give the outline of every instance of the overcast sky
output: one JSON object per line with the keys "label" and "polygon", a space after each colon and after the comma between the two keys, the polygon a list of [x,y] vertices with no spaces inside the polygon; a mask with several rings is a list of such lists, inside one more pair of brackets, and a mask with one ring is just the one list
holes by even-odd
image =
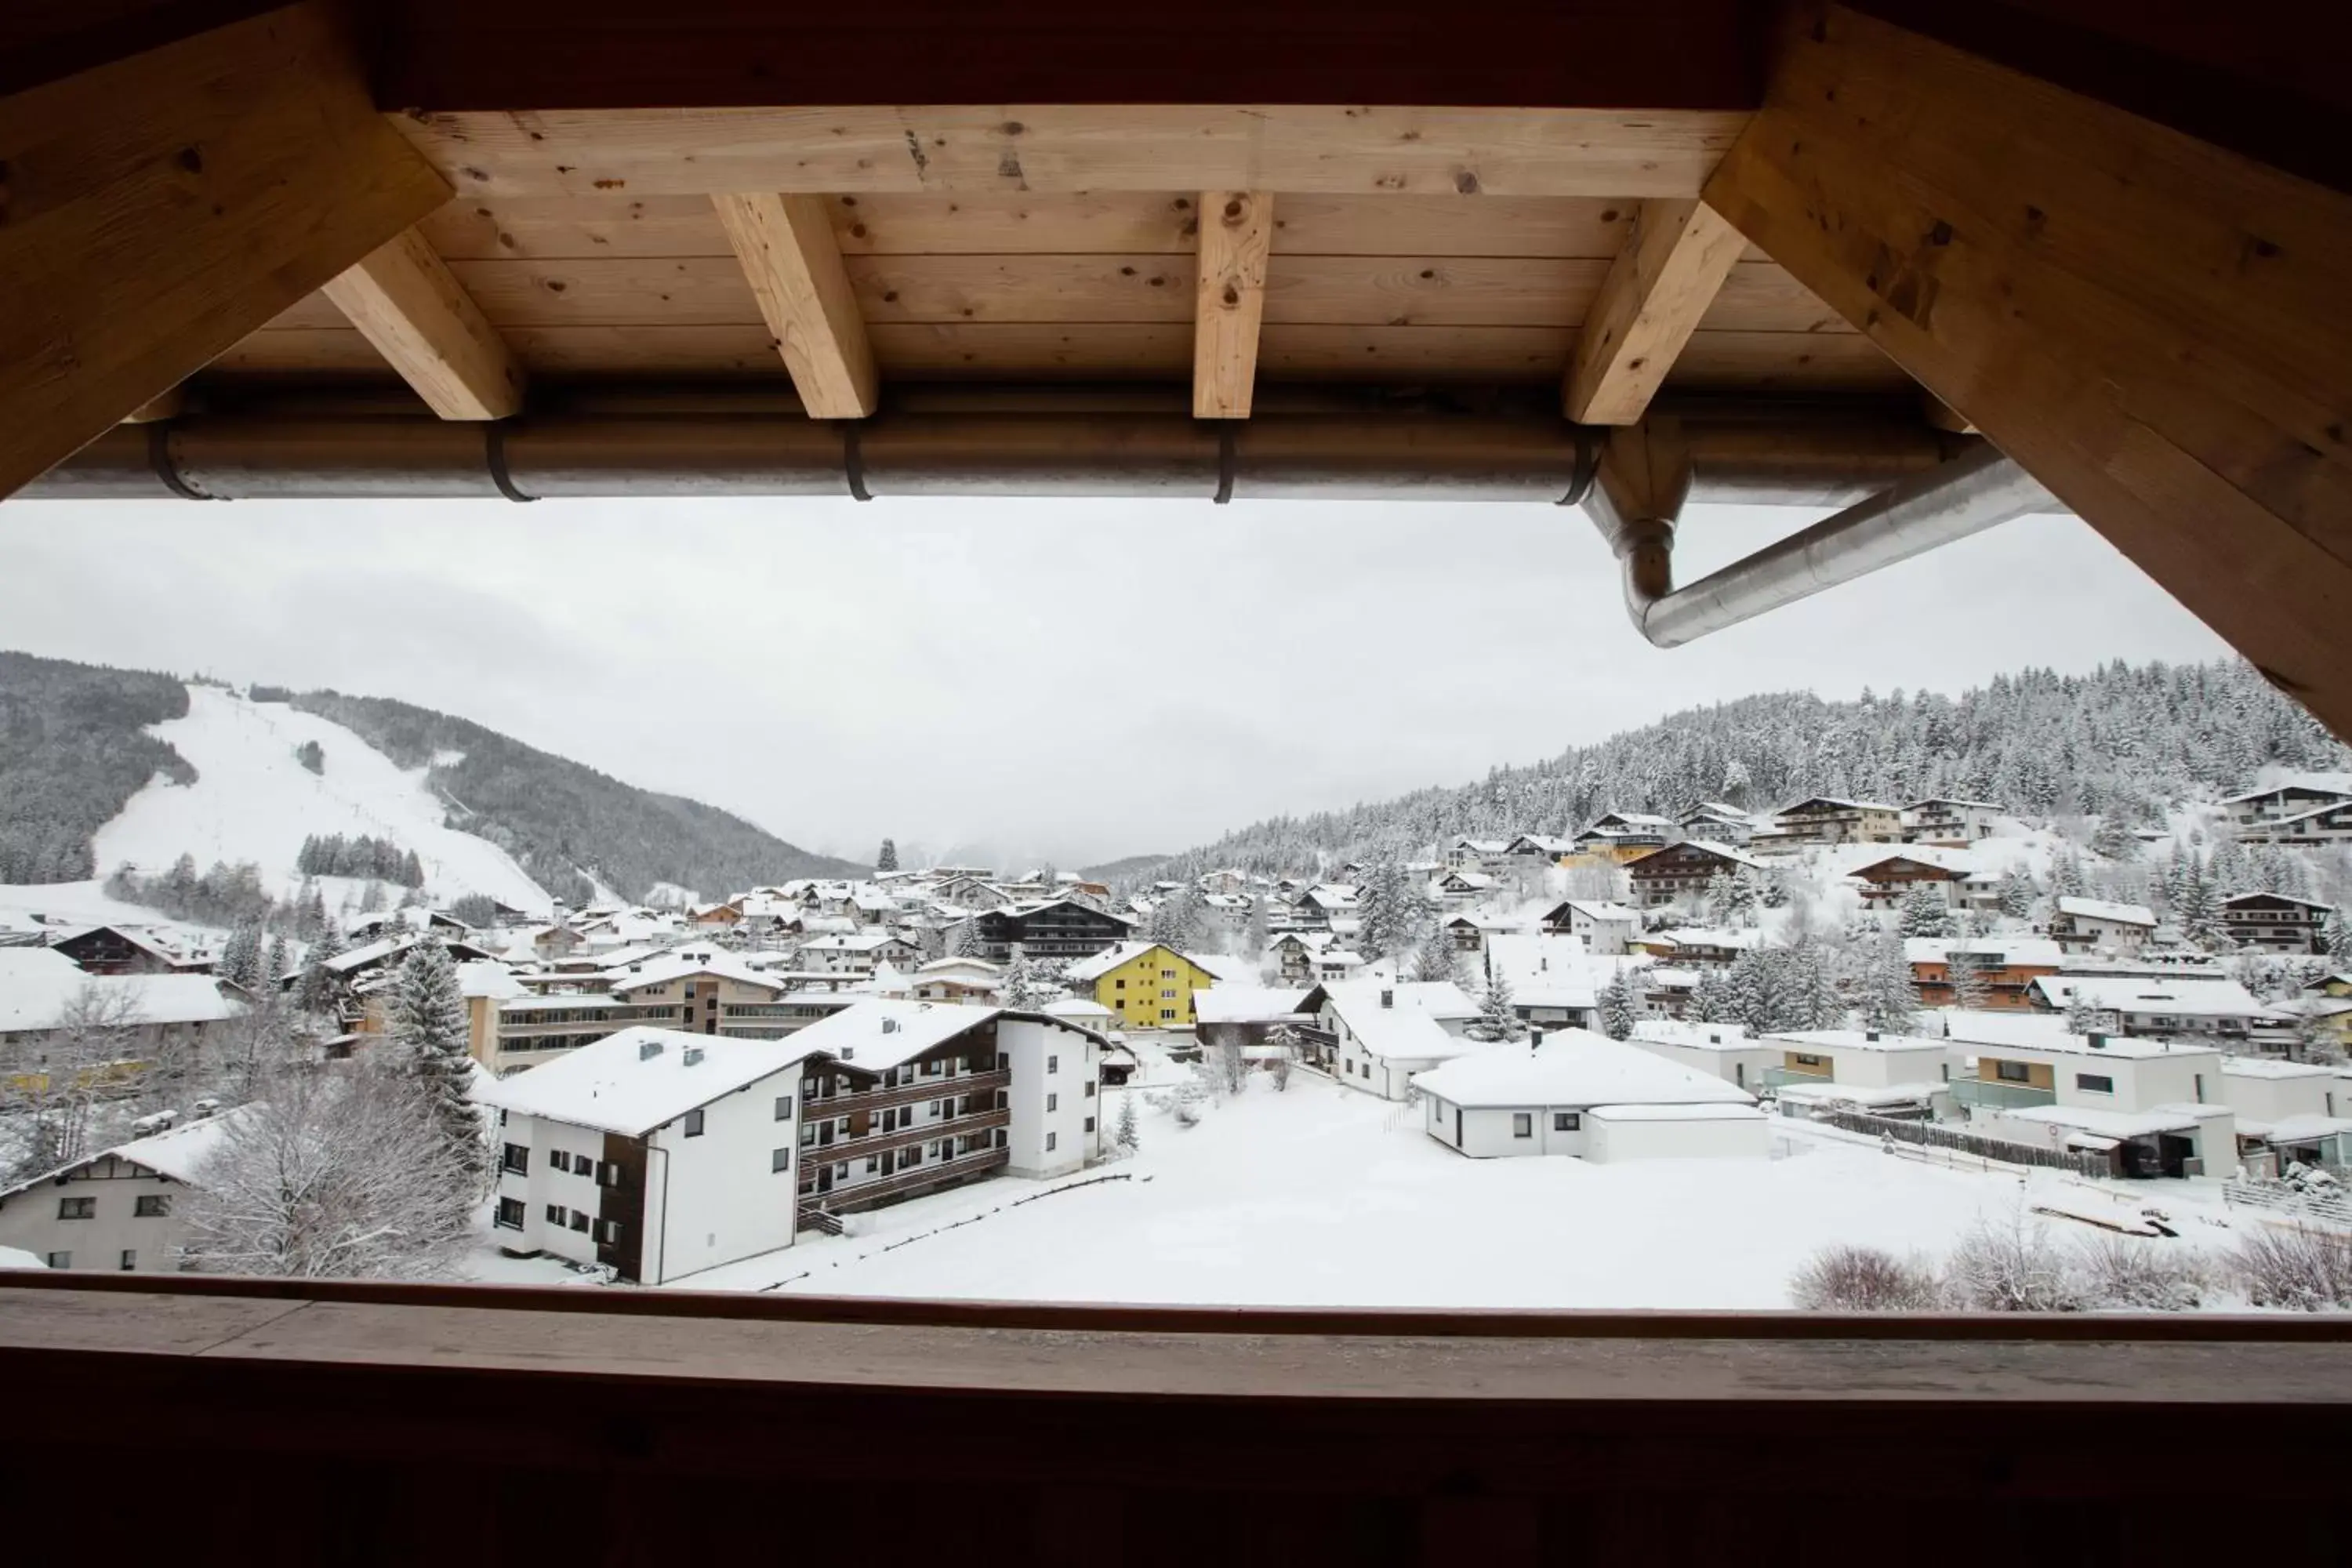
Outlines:
{"label": "overcast sky", "polygon": [[[1770,689],[1961,689],[2031,662],[2079,671],[2107,658],[2210,658],[2226,647],[2083,524],[2030,518],[1684,648],[1654,650],[1628,626],[1610,557],[1582,516],[1550,506],[844,500],[631,503],[11,503],[0,509],[0,646],[62,658],[397,698],[462,716],[635,783],[719,804],[803,846],[866,859],[879,838],[1078,864],[1137,852],[1173,852],[1266,815],[1328,808],[1542,758],[1685,707]],[[1683,531],[1686,579],[1811,519],[1793,510],[1693,508]]]}

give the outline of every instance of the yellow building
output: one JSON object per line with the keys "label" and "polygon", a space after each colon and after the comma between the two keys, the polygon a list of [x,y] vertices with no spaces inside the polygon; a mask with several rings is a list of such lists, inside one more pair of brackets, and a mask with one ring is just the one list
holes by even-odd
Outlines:
{"label": "yellow building", "polygon": [[1074,991],[1087,994],[1115,1015],[1122,1027],[1139,1029],[1188,1029],[1194,1024],[1193,992],[1214,985],[1217,977],[1192,959],[1160,943],[1128,942],[1072,964],[1064,976]]}

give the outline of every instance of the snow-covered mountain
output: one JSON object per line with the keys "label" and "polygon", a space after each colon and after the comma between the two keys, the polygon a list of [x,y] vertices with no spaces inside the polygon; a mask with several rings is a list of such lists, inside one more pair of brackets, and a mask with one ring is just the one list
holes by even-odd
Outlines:
{"label": "snow-covered mountain", "polygon": [[[219,687],[190,685],[188,714],[148,728],[196,771],[194,784],[180,784],[159,773],[94,838],[96,864],[109,871],[126,863],[143,874],[160,874],[182,854],[192,854],[200,868],[216,861],[256,864],[271,896],[287,898],[301,885],[298,858],[306,838],[336,836],[384,839],[416,855],[425,873],[424,892],[436,903],[478,892],[525,910],[545,910],[551,897],[503,850],[481,837],[444,826],[446,805],[426,783],[426,768],[403,769],[342,725],[280,702],[257,702]],[[299,754],[310,743],[319,746],[320,771],[312,773]]]}

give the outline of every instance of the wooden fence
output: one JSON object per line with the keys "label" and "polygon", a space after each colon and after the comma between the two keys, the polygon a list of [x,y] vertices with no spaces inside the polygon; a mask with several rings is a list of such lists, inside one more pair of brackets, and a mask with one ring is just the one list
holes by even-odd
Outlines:
{"label": "wooden fence", "polygon": [[2014,1165],[2058,1169],[2086,1176],[2102,1177],[2115,1174],[2110,1162],[2101,1155],[1998,1140],[1927,1122],[1886,1118],[1853,1110],[1825,1107],[1811,1111],[1810,1119],[1850,1131],[1908,1143],[1961,1151],[1984,1159]]}

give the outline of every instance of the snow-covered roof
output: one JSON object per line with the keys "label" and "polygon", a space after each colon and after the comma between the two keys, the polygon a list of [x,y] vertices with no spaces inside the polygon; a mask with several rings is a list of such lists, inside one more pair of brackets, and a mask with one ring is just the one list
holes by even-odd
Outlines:
{"label": "snow-covered roof", "polygon": [[2225,1077],[2277,1080],[2330,1079],[2335,1076],[2334,1068],[2327,1065],[2291,1061],[2278,1058],[2225,1055],[2221,1061],[2221,1070]]}
{"label": "snow-covered roof", "polygon": [[49,947],[0,947],[0,988],[21,978],[78,981],[85,973],[71,959]]}
{"label": "snow-covered roof", "polygon": [[1721,1079],[1589,1030],[1570,1028],[1547,1035],[1539,1047],[1504,1045],[1463,1057],[1414,1076],[1413,1083],[1424,1092],[1465,1107],[1576,1107],[1689,1103],[1753,1105],[1754,1097]]}
{"label": "snow-covered roof", "polygon": [[754,968],[745,958],[723,949],[697,947],[673,950],[625,967],[606,969],[602,975],[615,993],[624,994],[690,976],[709,974],[772,991],[779,989],[775,977]]}
{"label": "snow-covered roof", "polygon": [[1948,1054],[1950,1042],[1945,1038],[1847,1029],[1769,1031],[1766,1038],[1832,1051],[1884,1054],[1929,1053],[1938,1055]]}
{"label": "snow-covered roof", "polygon": [[0,1247],[0,1269],[41,1269],[47,1267],[45,1259],[28,1251],[8,1247]]}
{"label": "snow-covered roof", "polygon": [[1088,1022],[1091,1026],[1093,1020],[1116,1017],[1112,1010],[1089,998],[1082,997],[1065,997],[1045,1004],[1041,1010],[1054,1016]]}
{"label": "snow-covered roof", "polygon": [[1868,879],[1866,874],[1876,868],[1904,862],[1931,867],[1957,877],[1964,877],[1978,871],[1980,868],[1972,850],[1915,844],[1898,847],[1871,846],[1847,874]]}
{"label": "snow-covered roof", "polygon": [[1666,1019],[1644,1019],[1634,1022],[1632,1044],[1648,1043],[1696,1050],[1717,1051],[1755,1049],[1776,1050],[1748,1035],[1739,1024]]}
{"label": "snow-covered roof", "polygon": [[488,960],[473,960],[456,965],[456,973],[460,994],[467,997],[486,997],[503,1000],[525,995],[525,988],[506,963]]}
{"label": "snow-covered roof", "polygon": [[2352,1131],[2352,1121],[2313,1113],[2290,1115],[2269,1122],[2239,1118],[2234,1125],[2239,1132],[2275,1143],[2289,1143],[2312,1142],[2323,1137]]}
{"label": "snow-covered roof", "polygon": [[1455,870],[1447,872],[1440,881],[1446,883],[1455,883],[1474,890],[1490,888],[1496,885],[1496,879],[1484,873]]}
{"label": "snow-covered roof", "polygon": [[2126,1112],[2094,1108],[2052,1105],[2003,1110],[2000,1114],[2007,1119],[2038,1121],[2058,1127],[2074,1128],[2118,1139],[2153,1135],[2161,1132],[2191,1131],[2210,1116],[2228,1113],[2226,1107],[2182,1107],[2162,1106],[2142,1112]]}
{"label": "snow-covered roof", "polygon": [[2152,928],[2158,923],[2153,911],[2145,906],[2065,895],[2056,900],[2057,913],[2073,917]]}
{"label": "snow-covered roof", "polygon": [[1814,808],[1840,811],[1866,811],[1895,813],[1901,809],[1890,804],[1825,796],[1807,797],[1780,808],[1774,816],[1785,816]]}
{"label": "snow-covered roof", "polygon": [[1630,922],[1638,925],[1641,918],[1639,911],[1628,906],[1612,901],[1571,899],[1564,901],[1564,906],[1595,921],[1615,922]]}
{"label": "snow-covered roof", "polygon": [[874,998],[860,1001],[788,1037],[859,1070],[877,1073],[899,1065],[1000,1015],[1003,1010],[994,1006]]}
{"label": "snow-covered roof", "polygon": [[2352,792],[2345,788],[2345,775],[2330,773],[2304,773],[2291,775],[2280,783],[2223,798],[2218,804],[2225,806],[2258,801],[2292,791],[2298,791],[2331,795],[2352,800]]}
{"label": "snow-covered roof", "polygon": [[1220,984],[1234,982],[1248,982],[1256,975],[1257,966],[1255,962],[1225,955],[1193,952],[1183,954],[1195,967],[1208,973]]}
{"label": "snow-covered roof", "polygon": [[1830,1105],[1844,1103],[1863,1108],[1922,1104],[1950,1087],[1941,1079],[1876,1086],[1844,1084],[1824,1080],[1810,1083],[1786,1082],[1774,1091],[1782,1101]]}
{"label": "snow-covered roof", "polygon": [[2166,1057],[2219,1056],[2217,1047],[2179,1045],[2161,1039],[2108,1034],[2101,1037],[2103,1044],[2094,1047],[2090,1037],[2067,1033],[2063,1016],[2052,1014],[1960,1012],[1945,1009],[1939,1016],[1951,1026],[1948,1042],[1958,1055],[2036,1053],[2056,1056],[2140,1059]]}
{"label": "snow-covered roof", "polygon": [[893,944],[910,945],[906,939],[890,931],[864,928],[848,931],[814,936],[802,944],[802,952],[856,953],[873,952]]}
{"label": "snow-covered roof", "polygon": [[1731,1102],[1672,1102],[1668,1103],[1624,1104],[1590,1107],[1584,1114],[1593,1120],[1603,1121],[1759,1121],[1767,1120],[1767,1113],[1755,1105]]}
{"label": "snow-covered roof", "polygon": [[1719,841],[1690,837],[1677,844],[1658,849],[1628,863],[1628,872],[1662,857],[1694,848],[1742,867],[1764,869],[1762,862],[1743,850]]}
{"label": "snow-covered roof", "polygon": [[192,1182],[196,1171],[218,1146],[231,1127],[257,1111],[256,1105],[232,1107],[213,1116],[187,1122],[171,1130],[118,1146],[108,1152],[184,1184]]}
{"label": "snow-covered roof", "polygon": [[1905,957],[1909,963],[1948,963],[1954,952],[2000,961],[2005,965],[2059,969],[2064,959],[2064,952],[2053,939],[2026,936],[2010,937],[1986,936],[1964,939],[1916,937],[1904,939]]}
{"label": "snow-covered roof", "polygon": [[1636,943],[1672,948],[1717,948],[1743,951],[1762,945],[1762,931],[1757,928],[1712,928],[1690,926],[1645,933],[1635,938]]}
{"label": "snow-covered roof", "polygon": [[1486,959],[1492,971],[1507,978],[1515,1004],[1527,1006],[1586,1008],[1596,1005],[1596,981],[1588,966],[1583,941],[1575,935],[1496,934],[1487,939]]}
{"label": "snow-covered roof", "polygon": [[815,1049],[807,1039],[833,1019],[779,1039],[756,1041],[640,1026],[627,1028],[514,1076],[484,1083],[477,1092],[483,1103],[572,1125],[636,1137],[806,1058]]}
{"label": "snow-covered roof", "polygon": [[2271,1010],[2234,980],[2188,977],[2092,976],[2063,974],[2035,977],[2030,984],[2053,1010],[2063,1010],[2077,997],[2093,1009],[2201,1017],[2259,1017]]}
{"label": "snow-covered roof", "polygon": [[1117,943],[1092,955],[1073,962],[1064,971],[1064,981],[1073,984],[1090,984],[1108,973],[1113,970],[1156,949],[1162,949],[1178,957],[1183,956],[1158,942],[1147,941],[1132,941]]}
{"label": "snow-covered roof", "polygon": [[1909,803],[1902,808],[1906,812],[1916,812],[1932,807],[1958,807],[2000,812],[2008,809],[2000,803],[1948,797],[1932,797]]}
{"label": "snow-covered roof", "polygon": [[1296,1016],[1307,993],[1305,989],[1267,987],[1223,984],[1193,994],[1196,1022],[1205,1025],[1265,1022]]}
{"label": "snow-covered roof", "polygon": [[1596,818],[1590,831],[1603,829],[1612,825],[1634,827],[1655,828],[1666,828],[1677,826],[1673,818],[1657,814],[1622,812],[1612,812]]}
{"label": "snow-covered roof", "polygon": [[69,1006],[85,991],[104,1001],[108,1016],[134,1027],[226,1021],[241,1012],[240,1005],[226,994],[214,978],[207,974],[92,975],[67,961],[61,969],[35,963],[0,970],[0,1033],[49,1029],[59,1025]]}
{"label": "snow-covered roof", "polygon": [[2221,900],[2221,906],[2225,909],[2263,901],[2280,902],[2319,910],[2327,910],[2332,907],[2323,902],[2271,892],[2259,891],[2239,894]]}

